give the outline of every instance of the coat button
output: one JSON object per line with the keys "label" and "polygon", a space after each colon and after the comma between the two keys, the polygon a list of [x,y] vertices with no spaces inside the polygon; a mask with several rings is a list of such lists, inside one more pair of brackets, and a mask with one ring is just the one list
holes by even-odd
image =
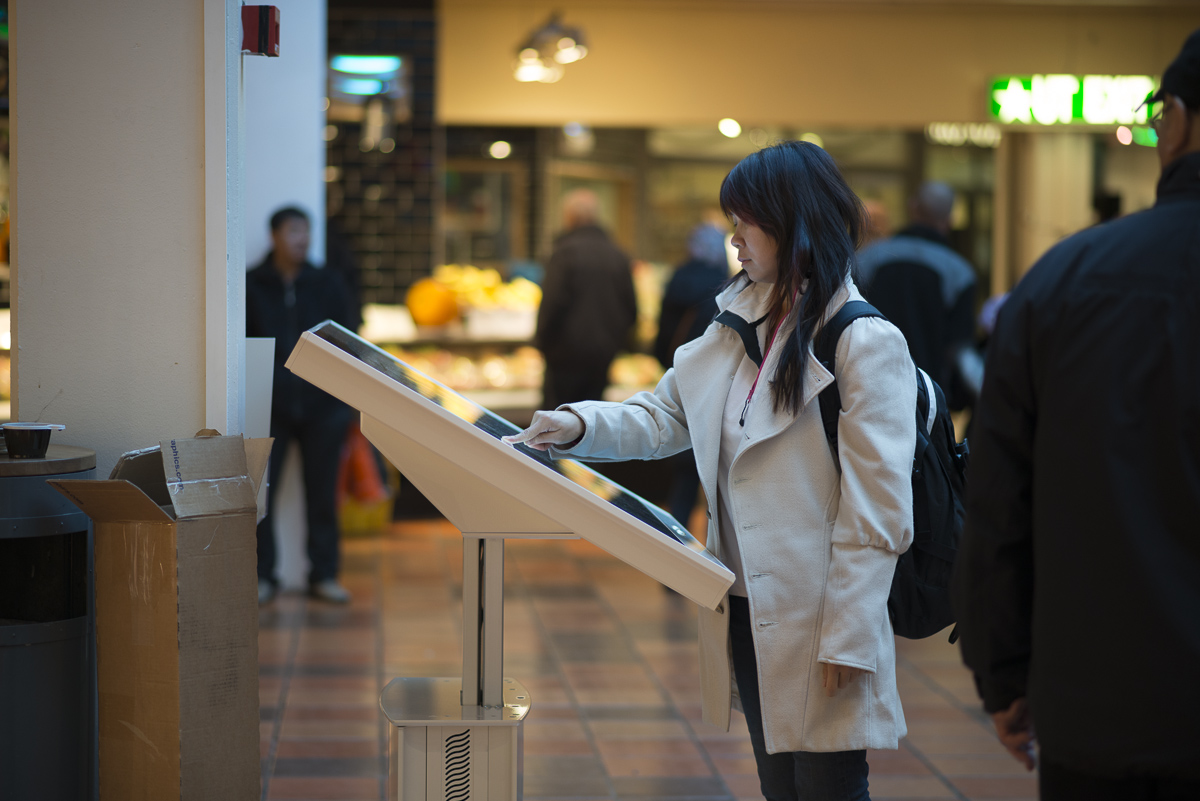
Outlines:
{"label": "coat button", "polygon": [[718,604],[715,611],[719,614],[724,614],[724,607],[723,602],[722,604]]}

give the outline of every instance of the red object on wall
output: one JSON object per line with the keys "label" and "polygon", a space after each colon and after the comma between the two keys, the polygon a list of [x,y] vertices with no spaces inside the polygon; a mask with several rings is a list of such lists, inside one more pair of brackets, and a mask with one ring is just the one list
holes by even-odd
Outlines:
{"label": "red object on wall", "polygon": [[264,5],[246,5],[241,7],[243,31],[242,52],[246,54],[279,57],[280,21],[280,12],[277,7]]}

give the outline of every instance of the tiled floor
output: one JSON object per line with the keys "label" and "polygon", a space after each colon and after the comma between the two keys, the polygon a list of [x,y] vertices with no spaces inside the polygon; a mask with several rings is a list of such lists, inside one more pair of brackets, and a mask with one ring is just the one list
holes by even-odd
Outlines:
{"label": "tiled floor", "polygon": [[[737,713],[732,731],[723,732],[700,722],[694,606],[583,541],[508,541],[505,553],[505,672],[528,687],[533,702],[524,731],[524,798],[541,800],[628,799],[756,799],[760,797],[744,721]],[[461,538],[447,522],[437,521],[399,523],[382,536],[344,541],[344,583],[355,595],[350,607],[333,607],[285,594],[260,612],[261,747],[264,799],[386,800],[386,728],[377,704],[382,685],[395,676],[457,676],[461,669]],[[918,642],[899,640],[899,680],[910,733],[898,751],[869,753],[872,799],[1034,799],[1036,782],[997,745],[954,648],[938,637]]]}

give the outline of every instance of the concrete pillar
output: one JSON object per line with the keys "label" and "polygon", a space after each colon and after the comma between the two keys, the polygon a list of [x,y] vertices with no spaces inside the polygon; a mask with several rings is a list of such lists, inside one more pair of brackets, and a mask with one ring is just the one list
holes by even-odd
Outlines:
{"label": "concrete pillar", "polygon": [[1010,189],[1013,202],[1013,245],[1011,253],[1016,278],[1021,276],[1054,244],[1092,224],[1093,220],[1092,197],[1094,189],[1094,171],[1092,133],[1051,131],[1014,136],[1012,175],[1016,185]]}
{"label": "concrete pillar", "polygon": [[240,433],[244,418],[244,259],[240,131],[240,4],[237,0],[92,2],[19,0],[11,4],[13,355],[14,418],[67,424],[54,441],[97,449],[99,474],[105,475],[122,451],[211,427]]}

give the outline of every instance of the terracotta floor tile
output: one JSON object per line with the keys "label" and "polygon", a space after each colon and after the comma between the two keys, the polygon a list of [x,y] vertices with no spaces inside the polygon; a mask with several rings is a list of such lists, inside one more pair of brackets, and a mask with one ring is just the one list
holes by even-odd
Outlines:
{"label": "terracotta floor tile", "polygon": [[371,778],[314,778],[280,777],[270,779],[267,797],[268,801],[275,799],[311,799],[315,800],[336,799],[343,801],[350,799],[370,799],[376,801],[379,797],[380,780]]}
{"label": "terracotta floor tile", "polygon": [[1009,775],[1025,775],[1029,772],[1019,763],[1006,753],[1000,755],[990,756],[931,756],[930,760],[938,771],[948,777],[992,776]]}
{"label": "terracotta floor tile", "polygon": [[693,776],[710,776],[712,772],[705,763],[694,758],[665,756],[616,756],[603,758],[603,764],[611,777],[670,777]]}
{"label": "terracotta floor tile", "polygon": [[641,739],[658,737],[679,739],[688,735],[683,723],[675,721],[596,721],[589,724],[592,731],[596,738],[605,740],[635,738]]}
{"label": "terracotta floor tile", "polygon": [[955,798],[955,793],[936,777],[930,776],[917,777],[911,776],[876,775],[872,773],[869,777],[870,793],[873,798],[912,798],[951,799]]}
{"label": "terracotta floor tile", "polygon": [[531,739],[526,737],[524,741],[524,751],[526,755],[549,756],[575,756],[590,755],[594,753],[593,745],[585,739]]}
{"label": "terracotta floor tile", "polygon": [[957,777],[951,780],[956,788],[972,799],[1006,799],[1022,797],[1036,797],[1038,793],[1036,776],[1030,775],[1024,776],[980,777]]}
{"label": "terracotta floor tile", "polygon": [[382,750],[379,738],[365,739],[322,740],[318,739],[306,740],[281,739],[277,745],[276,756],[280,758],[313,758],[378,757]]}
{"label": "terracotta floor tile", "polygon": [[596,744],[597,749],[604,758],[638,756],[663,756],[686,757],[700,761],[700,756],[696,743],[688,739],[655,739],[597,739]]}
{"label": "terracotta floor tile", "polygon": [[[735,712],[728,732],[702,722],[695,606],[583,540],[527,541],[506,544],[505,672],[528,688],[534,706],[525,726],[525,797],[533,801],[585,801],[589,799],[761,799],[744,717]],[[461,670],[461,535],[443,520],[399,522],[381,536],[345,539],[343,581],[355,596],[348,608],[311,603],[299,593],[285,593],[260,611],[260,754],[271,759],[268,799],[380,799],[386,731],[378,709],[378,696],[388,680],[401,676],[457,676]],[[1036,781],[1007,756],[988,728],[957,650],[941,636],[918,641],[897,640],[898,682],[911,734],[900,750],[870,752],[872,797],[875,801],[962,798],[972,801],[1034,797]],[[960,797],[928,769],[927,762],[954,784]]]}

